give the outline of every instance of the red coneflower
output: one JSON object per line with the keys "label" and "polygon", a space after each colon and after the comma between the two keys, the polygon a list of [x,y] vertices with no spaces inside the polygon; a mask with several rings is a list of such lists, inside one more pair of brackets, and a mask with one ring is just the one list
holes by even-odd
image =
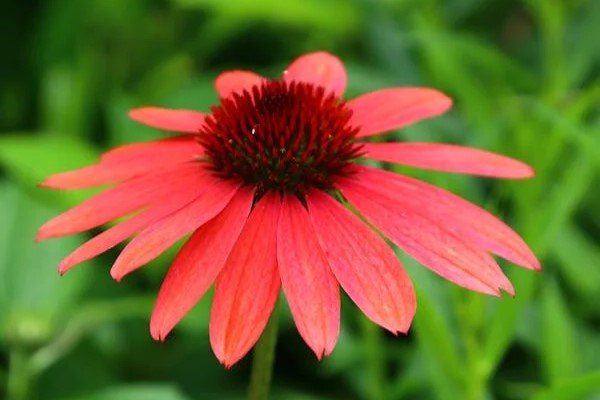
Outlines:
{"label": "red coneflower", "polygon": [[218,359],[228,367],[243,357],[256,342],[267,322],[282,287],[299,333],[319,358],[331,353],[337,341],[340,323],[340,286],[370,319],[393,333],[408,331],[415,312],[415,294],[410,280],[391,248],[371,225],[413,258],[443,277],[471,290],[499,296],[500,288],[513,295],[514,289],[490,253],[532,270],[541,268],[538,260],[520,237],[503,222],[482,209],[442,189],[412,178],[360,164],[360,160],[377,160],[421,168],[503,178],[525,178],[533,176],[532,168],[518,161],[484,151],[454,145],[427,143],[367,143],[361,139],[387,132],[448,111],[452,100],[438,91],[427,88],[407,87],[379,90],[348,101],[341,99],[346,86],[346,72],[339,58],[322,52],[304,55],[293,62],[280,80],[270,80],[248,71],[223,72],[215,81],[221,104],[211,108],[211,113],[148,107],[131,110],[130,118],[152,127],[187,134],[158,141],[126,145],[103,154],[99,164],[49,177],[42,186],[58,189],[76,189],[112,183],[117,184],[41,226],[38,240],[83,232],[122,217],[132,215],[88,241],[61,261],[60,274],[133,236],[113,265],[111,275],[117,280],[152,260],[184,236],[191,235],[173,262],[162,285],[150,323],[152,337],[162,340],[215,282],[210,328],[211,345]]}

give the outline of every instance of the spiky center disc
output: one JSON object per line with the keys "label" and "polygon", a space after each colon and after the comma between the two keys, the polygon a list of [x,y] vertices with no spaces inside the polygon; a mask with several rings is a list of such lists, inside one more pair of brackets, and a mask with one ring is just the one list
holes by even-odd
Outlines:
{"label": "spiky center disc", "polygon": [[323,88],[308,83],[273,80],[252,88],[251,92],[247,91],[221,100],[221,104],[212,108],[212,114],[207,119],[199,135],[199,140],[206,152],[206,158],[215,172],[227,179],[238,179],[247,184],[256,186],[259,193],[274,190],[302,195],[309,188],[314,187],[326,190],[331,189],[335,177],[350,174],[349,162],[360,155],[361,145],[353,141],[358,129],[348,124],[352,112],[347,104],[332,94],[328,96]]}

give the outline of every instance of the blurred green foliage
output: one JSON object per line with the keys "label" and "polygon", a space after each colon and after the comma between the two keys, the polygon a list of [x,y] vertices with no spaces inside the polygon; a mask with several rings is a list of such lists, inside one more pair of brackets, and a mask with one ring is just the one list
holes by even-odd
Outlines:
{"label": "blurred green foliage", "polygon": [[289,61],[304,52],[322,49],[341,55],[349,71],[348,97],[386,86],[411,85],[433,86],[450,94],[457,104],[450,114],[396,132],[398,139],[462,143],[514,156],[534,165],[538,176],[531,181],[503,182],[410,170],[411,174],[450,189],[500,215],[525,236],[542,261],[545,271],[537,274],[503,263],[517,290],[516,298],[490,298],[454,287],[400,254],[420,293],[415,325],[407,337],[393,337],[369,322],[345,299],[340,341],[332,356],[319,363],[300,339],[283,303],[273,394],[278,399],[600,399],[600,181],[600,1],[592,0],[252,0],[26,0],[7,2],[2,13],[0,117],[0,391],[9,399],[169,400],[243,398],[249,375],[249,357],[229,371],[220,366],[210,351],[207,328],[210,298],[204,299],[163,344],[151,341],[147,326],[152,301],[172,255],[166,255],[118,285],[110,280],[108,270],[117,249],[59,278],[55,271],[58,261],[78,245],[84,236],[34,244],[35,230],[42,222],[86,197],[87,193],[49,193],[34,186],[48,174],[93,163],[100,152],[114,145],[160,137],[162,133],[128,121],[127,109],[147,104],[205,110],[217,100],[211,83],[219,71],[230,68],[249,68],[276,77]]}

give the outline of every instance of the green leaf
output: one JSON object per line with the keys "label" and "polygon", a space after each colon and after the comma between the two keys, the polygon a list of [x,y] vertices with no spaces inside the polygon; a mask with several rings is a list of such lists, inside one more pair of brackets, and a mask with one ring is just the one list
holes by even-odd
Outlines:
{"label": "green leaf", "polygon": [[555,282],[547,280],[544,286],[544,290],[541,300],[541,325],[540,332],[543,332],[540,342],[541,344],[540,353],[547,378],[551,383],[574,376],[580,370],[581,360],[580,355],[578,351],[577,340],[574,334],[574,325],[559,288]]}
{"label": "green leaf", "polygon": [[71,68],[63,67],[49,68],[42,80],[43,85],[41,97],[43,118],[43,125],[44,130],[55,132],[61,135],[81,135],[85,132],[89,132],[92,108],[95,99],[93,95],[93,86],[97,81],[94,65],[95,60],[91,52],[88,50],[81,53],[79,65]]}
{"label": "green leaf", "polygon": [[510,272],[509,277],[516,291],[516,295],[514,299],[507,298],[500,302],[495,310],[489,323],[485,329],[484,351],[485,363],[489,366],[490,371],[494,371],[512,342],[518,326],[522,319],[525,308],[531,300],[536,282],[538,278],[532,271],[526,270],[518,270]]}
{"label": "green leaf", "polygon": [[69,318],[53,338],[51,342],[34,353],[30,359],[31,369],[37,372],[43,371],[67,353],[86,335],[112,322],[136,317],[146,319],[150,313],[155,300],[154,295],[148,296],[130,297],[88,302],[78,304],[77,309],[69,314]]}
{"label": "green leaf", "polygon": [[429,299],[427,295],[423,295],[418,292],[417,304],[418,310],[414,323],[420,347],[425,358],[438,399],[457,399],[462,397],[461,385],[464,370],[455,345],[452,340],[451,329],[440,312]]}
{"label": "green leaf", "polygon": [[600,299],[600,269],[598,269],[598,260],[600,260],[600,250],[594,243],[591,238],[586,235],[571,222],[558,233],[556,238],[555,245],[552,249],[553,254],[557,257],[560,269],[566,281],[573,289],[575,293],[591,301]]}
{"label": "green leaf", "polygon": [[107,388],[100,391],[76,397],[69,398],[68,400],[155,400],[188,400],[189,398],[181,393],[179,389],[172,385],[164,384],[141,384],[117,386]]}
{"label": "green leaf", "polygon": [[[161,107],[172,108],[192,109],[202,112],[209,112],[209,107],[218,103],[218,97],[214,88],[213,78],[217,74],[211,74],[211,79],[190,79],[176,85],[168,85],[163,82],[163,86],[160,90],[165,93],[160,96],[160,100],[152,100],[157,97],[144,92],[144,98],[134,98],[123,95],[114,95],[108,105],[107,118],[111,145],[120,145],[128,143],[153,140],[175,135],[171,133],[162,131],[133,121],[128,117],[128,110],[150,104]],[[142,86],[151,87],[151,77],[144,79]],[[167,73],[166,70],[160,73]],[[160,75],[157,71],[155,74]]]}
{"label": "green leaf", "polygon": [[554,181],[551,193],[545,196],[543,203],[536,206],[534,214],[529,217],[526,228],[526,238],[532,238],[530,242],[540,257],[551,249],[559,233],[567,223],[589,189],[595,174],[595,166],[593,160],[585,154],[581,154],[569,164],[564,165],[563,174]]}
{"label": "green leaf", "polygon": [[0,310],[0,338],[12,342],[38,343],[45,340],[51,335],[64,312],[77,304],[81,293],[86,287],[88,276],[86,270],[68,277],[61,278],[56,270],[59,261],[82,242],[79,237],[72,237],[36,244],[34,240],[37,227],[55,214],[54,210],[26,195],[8,183],[4,182],[0,184],[0,206],[5,216],[0,227]]}
{"label": "green leaf", "polygon": [[36,184],[43,180],[50,174],[80,167],[96,162],[98,158],[98,151],[87,143],[74,138],[61,137],[56,134],[48,133],[24,132],[16,134],[5,134],[0,137],[0,162],[4,164],[8,170],[29,183]]}
{"label": "green leaf", "polygon": [[118,146],[133,142],[138,142],[159,139],[170,134],[133,121],[128,116],[128,110],[146,105],[146,102],[142,102],[122,95],[120,96],[115,96],[108,102],[107,109],[107,118],[110,146]]}
{"label": "green leaf", "polygon": [[[589,157],[582,155],[565,166],[563,175],[554,182],[552,192],[546,196],[544,203],[536,205],[534,210],[529,214],[525,227],[525,238],[541,259],[552,247],[557,235],[569,220],[588,189],[594,175],[594,166]],[[486,345],[486,356],[491,365],[496,366],[511,343],[521,316],[532,295],[538,278],[530,271],[515,271],[510,276],[516,290],[516,299],[509,301],[505,301],[501,303],[494,318],[490,323]]]}
{"label": "green leaf", "polygon": [[194,8],[209,9],[228,16],[232,20],[239,19],[246,22],[250,20],[275,22],[288,25],[305,26],[310,26],[331,31],[346,31],[357,24],[358,11],[352,2],[341,0],[287,0],[283,6],[279,0],[264,0],[260,1],[248,0],[230,0],[226,2],[218,0],[171,0],[178,6],[188,8]]}
{"label": "green leaf", "polygon": [[37,133],[9,134],[0,136],[0,164],[26,188],[35,190],[36,194],[51,196],[67,204],[74,204],[88,197],[91,191],[62,192],[38,189],[34,187],[53,173],[79,168],[96,162],[98,158],[98,151],[90,145],[73,137],[66,137],[48,133]]}
{"label": "green leaf", "polygon": [[567,29],[566,40],[572,42],[577,40],[577,46],[572,46],[568,49],[569,55],[569,61],[567,65],[569,72],[568,76],[572,86],[577,86],[581,85],[591,72],[600,59],[600,41],[594,40],[579,40],[579,38],[588,37],[600,37],[600,24],[597,23],[600,19],[600,2],[594,1],[587,1],[584,5],[585,10],[576,17]]}
{"label": "green leaf", "polygon": [[[452,42],[453,33],[447,30],[443,30],[433,19],[422,16],[418,16],[415,20],[415,32],[414,36],[417,43],[422,50],[425,58],[426,65],[432,75],[444,83],[444,90],[456,93],[455,97],[461,103],[463,112],[471,123],[475,124],[480,132],[484,132],[490,126],[489,122],[494,116],[495,109],[490,106],[489,97],[498,88],[488,84],[484,86],[476,84],[474,77],[479,71],[465,64],[465,58],[456,43]],[[457,42],[463,39],[456,38]]]}
{"label": "green leaf", "polygon": [[[599,167],[600,165],[600,130],[598,127],[591,127],[577,122],[577,118],[581,118],[581,114],[594,107],[600,99],[600,83],[596,83],[594,87],[588,91],[581,94],[569,111],[570,117],[556,107],[552,107],[539,101],[532,100],[525,103],[524,106],[534,115],[549,126],[553,128],[551,133],[563,142],[558,145],[562,147],[564,142],[575,145],[580,152],[589,156]],[[553,162],[558,156],[558,152],[556,154],[546,155],[548,162]],[[563,149],[559,146],[558,151]]]}
{"label": "green leaf", "polygon": [[600,392],[600,371],[595,371],[573,378],[564,380],[554,385],[547,389],[543,389],[542,391],[532,398],[532,400],[577,400],[590,398],[587,396],[598,395]]}

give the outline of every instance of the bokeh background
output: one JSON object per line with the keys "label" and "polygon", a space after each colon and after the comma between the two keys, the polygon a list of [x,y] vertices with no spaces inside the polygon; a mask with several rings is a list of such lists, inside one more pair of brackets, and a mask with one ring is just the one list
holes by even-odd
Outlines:
{"label": "bokeh background", "polygon": [[118,249],[89,262],[60,278],[56,272],[58,261],[86,239],[87,235],[33,243],[38,225],[94,192],[51,192],[35,187],[47,175],[95,162],[102,151],[120,144],[154,139],[166,134],[134,123],[126,118],[129,107],[153,105],[204,110],[217,101],[212,84],[220,70],[245,67],[276,78],[292,59],[305,52],[324,49],[342,57],[349,71],[349,97],[379,88],[403,85],[433,86],[451,95],[456,103],[451,113],[393,133],[397,139],[465,144],[514,156],[536,167],[537,178],[527,181],[501,181],[405,169],[407,173],[452,190],[502,217],[526,238],[545,266],[539,274],[501,262],[516,287],[517,297],[491,298],[454,287],[399,253],[419,291],[416,321],[408,336],[393,337],[368,321],[344,298],[341,339],[332,356],[319,363],[297,334],[283,299],[278,306],[281,320],[272,399],[516,399],[555,400],[600,399],[600,179],[600,0],[147,0],[26,0],[4,2],[0,19],[1,82],[0,111],[0,399],[133,400],[244,399],[251,356],[227,371],[214,358],[208,343],[209,295],[162,344],[151,340],[148,330],[149,313],[174,250],[116,285],[107,273]]}

